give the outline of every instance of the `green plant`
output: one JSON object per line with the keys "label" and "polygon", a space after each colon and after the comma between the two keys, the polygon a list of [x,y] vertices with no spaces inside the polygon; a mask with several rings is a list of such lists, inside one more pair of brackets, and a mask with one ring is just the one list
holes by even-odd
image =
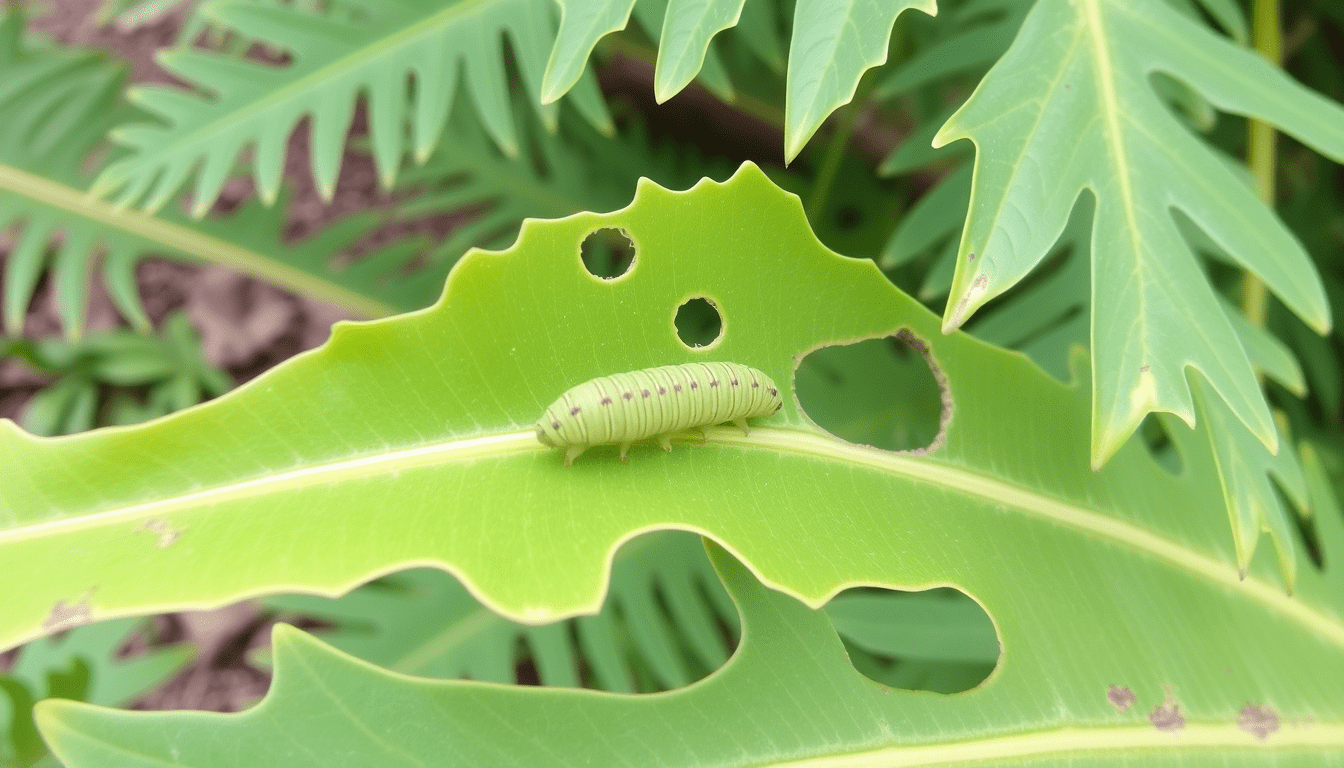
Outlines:
{"label": "green plant", "polygon": [[[104,278],[125,318],[147,330],[129,268],[149,252],[222,264],[379,320],[335,326],[331,340],[231,393],[142,425],[41,439],[0,421],[0,648],[85,623],[262,597],[279,615],[328,627],[275,632],[272,692],[241,714],[127,712],[54,699],[36,704],[33,719],[54,755],[43,757],[30,725],[15,718],[14,754],[70,765],[675,764],[1332,764],[1344,750],[1344,518],[1334,498],[1344,483],[1338,311],[1344,277],[1340,160],[1344,157],[1344,66],[1315,35],[1344,35],[1344,21],[1330,4],[1252,2],[1250,23],[1233,0],[825,3],[562,0],[558,7],[517,0],[291,3],[213,0],[183,5],[185,37],[160,60],[189,86],[124,90],[114,63],[38,40],[13,11],[0,24],[0,101],[19,117],[0,142],[0,205],[17,234],[5,267],[6,348],[90,388],[101,370],[130,368],[131,331],[80,340],[91,253],[109,252]],[[784,410],[746,435],[729,426],[673,437],[678,449],[594,447],[571,467],[535,439],[534,421],[563,390],[598,376],[704,359],[757,367],[781,385]],[[592,68],[643,72],[659,103],[700,82],[723,119],[765,122],[788,165],[711,157],[733,151],[594,86]],[[305,117],[316,193],[329,199],[350,156],[368,153],[387,203],[331,224],[300,244],[285,243],[285,142]],[[49,265],[68,342],[19,338],[24,311]],[[384,233],[444,213],[465,218],[439,243]],[[259,200],[216,213],[220,191],[231,177],[253,180]],[[114,2],[128,25],[178,4]],[[173,378],[218,393],[198,356]],[[359,99],[366,105],[367,135],[346,138]],[[61,409],[60,432],[92,426]],[[160,412],[196,399],[162,396]],[[179,317],[164,338],[191,335]]]}

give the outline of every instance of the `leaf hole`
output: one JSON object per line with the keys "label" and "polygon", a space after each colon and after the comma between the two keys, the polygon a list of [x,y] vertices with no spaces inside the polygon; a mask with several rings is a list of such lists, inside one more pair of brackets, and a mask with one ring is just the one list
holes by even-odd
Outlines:
{"label": "leaf hole", "polygon": [[716,304],[706,297],[696,297],[687,300],[678,307],[674,317],[674,324],[678,337],[686,346],[694,349],[710,346],[720,339],[723,329],[723,318]]}
{"label": "leaf hole", "polygon": [[626,274],[633,266],[636,255],[636,249],[632,239],[624,229],[614,228],[603,228],[590,233],[583,241],[580,248],[581,259],[585,268],[593,276],[606,280],[613,280]]}
{"label": "leaf hole", "polygon": [[841,592],[824,607],[856,670],[876,683],[894,688],[950,694],[972,689],[984,681],[998,664],[1001,646],[992,621],[977,601],[958,589],[946,588],[909,592],[862,586]]}
{"label": "leaf hole", "polygon": [[798,401],[809,418],[822,429],[847,442],[892,451],[932,451],[940,447],[952,415],[950,392],[941,371],[933,361],[925,342],[906,330],[894,336],[859,341],[853,344],[822,347],[806,355],[796,369],[794,382]]}

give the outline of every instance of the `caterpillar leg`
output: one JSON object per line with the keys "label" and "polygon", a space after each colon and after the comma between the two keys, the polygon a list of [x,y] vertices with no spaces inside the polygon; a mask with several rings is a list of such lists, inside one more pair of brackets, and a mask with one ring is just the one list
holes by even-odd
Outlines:
{"label": "caterpillar leg", "polygon": [[709,434],[709,426],[700,426],[700,427],[695,428],[699,430],[702,436],[702,442],[707,442]]}
{"label": "caterpillar leg", "polygon": [[740,418],[732,420],[734,424],[743,430],[744,434],[750,436],[750,429],[748,423],[745,418]]}
{"label": "caterpillar leg", "polygon": [[625,442],[620,445],[620,459],[622,463],[628,463],[627,455],[628,451],[632,444],[631,442]]}
{"label": "caterpillar leg", "polygon": [[666,434],[662,435],[659,435],[655,438],[664,451],[668,452],[672,452],[672,446],[670,440],[670,436]]}
{"label": "caterpillar leg", "polygon": [[588,447],[584,445],[571,445],[567,447],[564,460],[564,466],[568,467],[572,465],[573,461]]}

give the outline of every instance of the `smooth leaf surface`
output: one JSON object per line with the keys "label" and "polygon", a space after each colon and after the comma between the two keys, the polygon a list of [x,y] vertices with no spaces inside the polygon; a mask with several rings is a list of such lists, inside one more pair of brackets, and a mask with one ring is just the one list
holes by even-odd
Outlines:
{"label": "smooth leaf surface", "polygon": [[[1012,47],[935,139],[938,144],[970,137],[979,151],[970,207],[944,323],[946,329],[959,327],[976,309],[1020,280],[1046,254],[1083,189],[1094,194],[1092,335],[1094,404],[1093,465],[1103,464],[1151,411],[1165,411],[1192,423],[1196,415],[1186,374],[1193,368],[1272,452],[1277,444],[1273,423],[1243,349],[1172,218],[1172,208],[1182,212],[1243,267],[1258,276],[1291,308],[1320,331],[1329,326],[1327,303],[1316,273],[1298,242],[1219,158],[1188,132],[1164,105],[1150,79],[1160,72],[1186,82],[1218,108],[1268,121],[1335,160],[1344,158],[1344,109],[1297,84],[1260,57],[1221,38],[1157,0],[1129,3],[1044,1],[1035,5]],[[1198,333],[1173,333],[1177,327]]]}
{"label": "smooth leaf surface", "polygon": [[[473,254],[458,264],[438,305],[405,317],[337,328],[331,341],[212,403],[141,426],[43,441],[1,422],[0,517],[0,587],[5,645],[94,618],[221,603],[276,590],[339,594],[372,576],[412,565],[436,565],[453,571],[481,601],[511,618],[537,623],[599,609],[613,551],[642,531],[671,528],[703,532],[732,550],[762,581],[817,607],[846,587],[866,585],[908,590],[953,585],[979,601],[994,621],[1003,651],[1001,670],[973,694],[911,704],[899,730],[860,718],[816,718],[840,710],[829,698],[806,709],[817,741],[761,739],[765,755],[821,755],[872,750],[889,741],[1000,745],[1048,730],[1068,749],[1197,744],[1220,757],[1269,747],[1344,750],[1342,571],[1302,566],[1291,598],[1278,580],[1272,557],[1256,557],[1240,579],[1217,472],[1205,435],[1165,423],[1184,469],[1171,475],[1135,441],[1096,473],[1086,460],[1091,421],[1085,363],[1077,359],[1078,383],[1063,386],[1025,359],[958,333],[943,336],[936,318],[890,285],[869,261],[840,258],[815,241],[800,204],[749,164],[728,181],[672,193],[645,182],[627,210],[527,224],[509,252]],[[672,454],[639,445],[623,465],[613,449],[592,449],[571,467],[536,442],[530,423],[563,389],[600,374],[697,359],[731,360],[761,368],[786,389],[785,410],[747,435],[729,427],[712,429],[707,443],[679,440]],[[931,452],[900,454],[841,442],[813,426],[793,398],[791,373],[802,355],[819,346],[887,336],[903,329],[926,345],[953,409],[949,427]],[[610,282],[586,274],[578,254],[583,238],[599,228],[623,228],[639,249],[631,272]],[[688,350],[675,337],[671,319],[680,302],[690,295],[710,296],[724,317],[724,336],[712,346]],[[1237,727],[1238,713],[1251,704],[1270,707],[1281,728],[1263,743]],[[1177,702],[1187,727],[1181,736],[1156,732],[1146,719],[1168,696]],[[1317,521],[1327,552],[1342,551],[1340,521]],[[1130,688],[1138,703],[1119,714],[1107,698],[1111,685]],[[772,671],[789,687],[796,664]],[[796,690],[832,695],[800,677]],[[772,693],[782,707],[807,701]],[[641,731],[620,744],[646,743]]]}

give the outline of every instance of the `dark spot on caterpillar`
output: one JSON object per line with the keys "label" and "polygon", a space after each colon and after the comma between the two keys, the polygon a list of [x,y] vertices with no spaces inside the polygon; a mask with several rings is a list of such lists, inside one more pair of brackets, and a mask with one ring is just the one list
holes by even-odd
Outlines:
{"label": "dark spot on caterpillar", "polygon": [[694,381],[693,380],[690,384],[691,389],[697,389],[698,387],[698,383]]}
{"label": "dark spot on caterpillar", "polygon": [[606,406],[612,404],[612,399],[609,397],[603,397],[599,404]]}
{"label": "dark spot on caterpillar", "polygon": [[720,383],[716,380],[714,380],[710,382],[710,387],[717,387]]}
{"label": "dark spot on caterpillar", "polygon": [[631,392],[625,392],[623,396],[624,399],[628,400],[632,399],[632,395],[633,396]]}
{"label": "dark spot on caterpillar", "polygon": [[778,394],[777,389],[772,388],[770,391],[771,396],[774,396]]}
{"label": "dark spot on caterpillar", "polygon": [[660,386],[658,390],[658,394],[660,395],[664,395],[666,391],[665,388],[664,388]]}
{"label": "dark spot on caterpillar", "polygon": [[580,412],[581,408],[579,406],[575,406],[571,409],[570,414],[572,415],[576,415]]}
{"label": "dark spot on caterpillar", "polygon": [[649,390],[645,389],[643,390],[642,391],[642,396],[643,398],[647,398],[651,395],[650,394]]}
{"label": "dark spot on caterpillar", "polygon": [[753,380],[752,384],[752,388],[754,389],[759,387],[759,382]]}
{"label": "dark spot on caterpillar", "polygon": [[682,390],[682,388],[681,384],[674,384],[674,391],[678,392]]}
{"label": "dark spot on caterpillar", "polygon": [[739,382],[737,379],[735,379],[731,381],[731,385],[734,386],[738,386]]}
{"label": "dark spot on caterpillar", "polygon": [[552,424],[552,428],[557,430],[559,429],[561,425],[558,421],[554,421]]}
{"label": "dark spot on caterpillar", "polygon": [[776,414],[781,408],[782,410],[782,402],[778,404],[777,405],[774,411]]}

